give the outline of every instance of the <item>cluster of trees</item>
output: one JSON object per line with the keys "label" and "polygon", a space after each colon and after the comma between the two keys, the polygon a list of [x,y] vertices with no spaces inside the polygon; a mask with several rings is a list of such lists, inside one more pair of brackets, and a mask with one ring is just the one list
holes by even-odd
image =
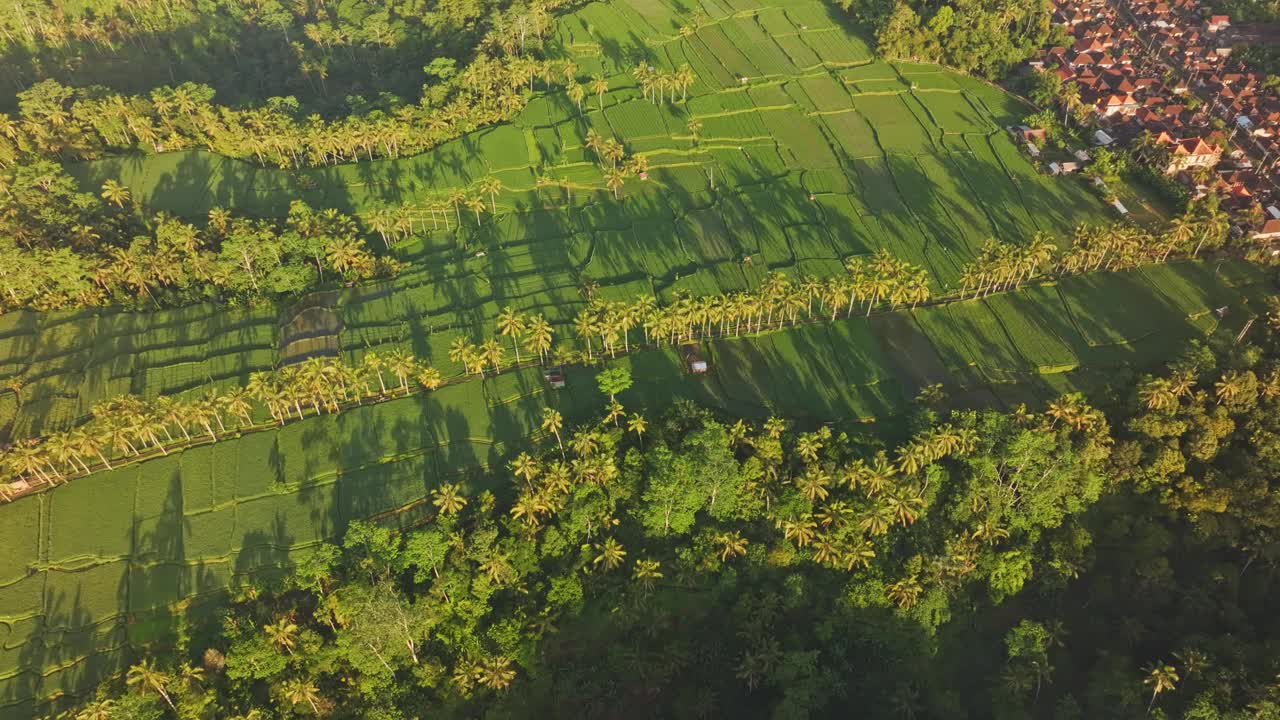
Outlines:
{"label": "cluster of trees", "polygon": [[434,390],[446,383],[441,372],[404,351],[398,350],[383,355],[375,351],[366,352],[358,365],[349,366],[336,359],[314,357],[274,371],[252,373],[247,385],[222,392],[211,391],[198,398],[120,396],[94,404],[90,420],[77,427],[0,449],[0,475],[12,479],[0,484],[0,497],[7,500],[30,489],[63,483],[76,477],[124,463],[141,461],[197,441],[216,441],[221,437],[262,427],[264,410],[276,425],[311,414],[336,413],[354,404],[395,398],[421,389]]}
{"label": "cluster of trees", "polygon": [[1132,718],[1140,716],[1264,720],[1280,713],[1270,598],[1280,578],[1274,558],[1280,450],[1280,316],[1272,313],[1252,344],[1193,348],[1161,375],[1146,378],[1115,398],[1114,422],[1078,395],[1065,396],[1042,410],[941,412],[936,393],[922,394],[904,441],[827,426],[797,427],[775,416],[756,424],[680,404],[654,422],[622,408],[629,380],[610,370],[598,377],[608,415],[571,429],[554,409],[545,410],[546,442],[514,457],[505,474],[442,483],[427,497],[435,516],[404,531],[376,523],[352,522],[338,544],[317,547],[286,581],[243,593],[213,621],[194,615],[68,718],[435,717],[515,716],[650,717],[836,717],[855,704],[871,718],[974,717]]}
{"label": "cluster of trees", "polygon": [[754,333],[828,316],[833,320],[842,312],[849,318],[856,309],[865,308],[867,315],[877,306],[887,303],[890,308],[927,301],[931,297],[927,270],[895,258],[883,249],[868,258],[857,256],[846,263],[848,277],[833,277],[825,281],[808,276],[796,282],[781,272],[771,273],[757,291],[695,297],[681,296],[668,306],[659,306],[650,295],[631,302],[593,298],[574,320],[575,332],[585,343],[588,361],[593,357],[595,338],[610,355],[617,351],[620,340],[624,351],[629,351],[632,330],[643,329],[645,343],[672,344],[719,336],[737,336],[743,332]]}
{"label": "cluster of trees", "polygon": [[1133,224],[1119,223],[1104,227],[1083,225],[1076,228],[1069,249],[1061,250],[1046,234],[1038,233],[1025,246],[991,241],[985,243],[979,255],[962,273],[960,297],[978,297],[1001,291],[1019,288],[1026,282],[1052,273],[1062,275],[1101,271],[1116,271],[1129,269],[1145,264],[1165,262],[1172,255],[1196,257],[1204,250],[1216,250],[1226,243],[1230,224],[1213,199],[1206,198],[1207,202],[1194,203],[1185,213],[1175,218],[1162,233],[1153,234]]}
{"label": "cluster of trees", "polygon": [[247,301],[299,293],[327,280],[356,281],[397,272],[395,259],[374,257],[354,220],[331,209],[319,211],[295,200],[287,217],[277,221],[235,217],[225,209],[214,209],[203,229],[161,213],[146,218],[133,207],[129,189],[112,180],[105,183],[99,196],[79,191],[76,182],[53,163],[40,161],[16,167],[0,176],[5,193],[0,193],[0,310],[27,307],[44,310],[109,304],[182,304],[206,300]]}
{"label": "cluster of trees", "polygon": [[572,62],[539,61],[529,53],[550,28],[549,9],[565,3],[535,3],[538,12],[529,11],[494,27],[481,46],[495,46],[496,54],[481,53],[459,71],[451,60],[430,66],[439,83],[427,87],[418,103],[394,102],[330,121],[315,113],[306,114],[293,97],[272,98],[266,103],[241,108],[215,104],[212,87],[190,82],[156,88],[146,95],[126,95],[100,87],[75,88],[47,79],[19,93],[17,117],[0,115],[0,167],[28,157],[80,159],[134,149],[156,152],[201,146],[223,155],[289,168],[412,155],[486,125],[508,119],[523,108],[527,98],[523,90],[540,79],[549,88],[553,82],[575,83],[577,70]]}
{"label": "cluster of trees", "polygon": [[184,80],[211,85],[231,104],[255,103],[273,97],[299,97],[308,109],[324,113],[357,112],[367,104],[385,104],[416,96],[426,79],[438,78],[440,65],[464,60],[480,49],[490,52],[519,52],[549,24],[551,13],[571,4],[563,1],[474,0],[421,3],[393,0],[340,4],[307,4],[235,0],[135,1],[126,6],[99,0],[68,6],[48,0],[37,0],[0,7],[0,59],[15,87],[25,87],[50,78],[82,85],[98,85],[134,92]]}
{"label": "cluster of trees", "polygon": [[[1018,419],[968,413],[923,429],[897,450],[869,450],[866,441],[825,428],[799,433],[776,417],[757,427],[745,421],[724,424],[706,412],[686,406],[653,429],[637,414],[625,429],[604,419],[568,431],[553,409],[546,416],[558,442],[520,455],[510,464],[510,483],[491,491],[445,482],[429,496],[437,514],[423,529],[401,534],[373,524],[353,523],[339,545],[320,547],[287,586],[239,604],[178,658],[152,655],[125,674],[122,698],[104,696],[89,707],[108,716],[147,706],[184,717],[241,717],[274,703],[283,713],[358,716],[377,708],[383,718],[429,707],[450,715],[475,715],[491,704],[518,703],[526,712],[574,703],[589,716],[607,696],[632,696],[655,682],[654,668],[672,662],[710,684],[725,709],[794,692],[786,686],[804,681],[798,710],[818,710],[836,699],[835,688],[818,689],[828,671],[811,665],[818,648],[796,646],[775,602],[733,578],[792,574],[826,593],[857,578],[877,578],[859,602],[912,617],[974,586],[1002,594],[1015,590],[1030,574],[1020,556],[1039,533],[1097,492],[1098,480],[1084,482],[1105,455],[1106,422],[1079,429],[1038,413]],[[697,610],[757,616],[758,631],[723,634],[721,650],[701,669],[684,653],[635,659],[646,678],[610,678],[612,688],[584,686],[562,697],[562,685],[583,680],[577,671],[559,675],[557,665],[587,651],[570,629],[606,608],[625,608],[633,628],[656,614],[670,623],[682,596],[712,593],[718,603],[740,588],[750,601]],[[1046,477],[1033,488],[1007,489],[1023,475]],[[664,708],[678,709],[683,698],[657,693]],[[990,504],[949,520],[956,506],[976,509],[980,498]],[[1001,471],[986,468],[993,452],[1009,466]],[[609,636],[625,631],[606,622]]]}
{"label": "cluster of trees", "polygon": [[[502,337],[509,338],[514,352],[516,365],[523,361],[520,351],[522,344],[531,357],[536,355],[543,364],[550,359],[553,336],[552,326],[542,314],[526,315],[508,306],[503,308],[497,319],[498,334]],[[494,337],[479,343],[469,342],[465,337],[457,337],[450,345],[448,356],[451,361],[462,364],[465,372],[481,375],[491,366],[495,373],[500,371],[505,361],[505,351],[500,341]]]}
{"label": "cluster of trees", "polygon": [[670,91],[670,101],[674,103],[676,91],[680,92],[682,102],[686,102],[688,89],[697,81],[697,75],[687,63],[682,65],[677,70],[670,72],[661,71],[646,63],[642,62],[633,70],[632,75],[642,90],[643,97],[651,100],[656,104],[668,101],[667,95]]}
{"label": "cluster of trees", "polygon": [[1002,78],[1045,44],[1051,36],[1051,4],[1046,0],[951,0],[947,3],[928,0],[836,0],[874,29],[879,52],[889,58],[941,63],[994,80]]}

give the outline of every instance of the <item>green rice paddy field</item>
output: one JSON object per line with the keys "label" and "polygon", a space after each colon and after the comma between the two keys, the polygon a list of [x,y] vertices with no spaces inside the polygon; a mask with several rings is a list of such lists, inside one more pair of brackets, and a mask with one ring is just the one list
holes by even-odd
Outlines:
{"label": "green rice paddy field", "polygon": [[[545,314],[558,325],[557,342],[573,342],[568,323],[583,305],[582,287],[593,282],[607,298],[717,293],[755,287],[771,269],[821,276],[840,272],[843,259],[883,248],[930,270],[937,292],[950,286],[986,238],[1022,243],[1038,230],[1065,236],[1077,222],[1110,222],[1109,211],[1078,182],[1039,175],[1000,129],[1025,113],[1015,100],[988,85],[935,67],[877,62],[865,42],[815,0],[701,0],[708,21],[686,38],[675,0],[617,0],[594,3],[557,21],[552,53],[575,59],[583,77],[600,71],[611,79],[602,112],[593,97],[581,115],[561,93],[536,96],[513,123],[477,132],[422,156],[293,173],[264,169],[198,152],[104,161],[72,168],[88,187],[119,177],[145,205],[196,218],[215,205],[263,216],[282,214],[293,197],[355,213],[430,200],[492,173],[507,187],[480,226],[465,217],[461,231],[425,233],[396,249],[411,268],[393,281],[342,291],[342,352],[354,362],[366,348],[405,347],[450,374],[460,373],[444,352],[457,333],[486,338],[502,305]],[[570,369],[568,389],[553,393],[531,369],[257,433],[93,476],[0,508],[0,716],[30,717],[34,702],[84,691],[125,663],[131,648],[169,632],[174,608],[198,615],[228,589],[281,574],[321,540],[334,538],[352,519],[376,516],[404,524],[423,518],[422,497],[446,477],[475,483],[537,431],[542,406],[557,405],[572,422],[599,411],[592,371]],[[1254,314],[1271,287],[1251,265],[1189,262],[1073,278],[991,298],[709,343],[710,377],[689,377],[671,351],[650,350],[612,361],[632,366],[637,385],[619,397],[628,407],[658,411],[679,396],[750,415],[868,419],[899,415],[922,385],[942,381],[958,403],[1006,406],[1120,382],[1225,323],[1234,330]],[[0,436],[25,437],[76,423],[97,400],[125,392],[154,396],[243,382],[250,372],[275,366],[281,308],[230,310],[208,306],[156,312],[11,313],[0,319]],[[650,180],[631,180],[614,202],[584,142],[591,127],[650,159]],[[686,102],[657,106],[641,98],[629,71],[641,57],[666,70],[688,63],[699,75]],[[686,129],[691,117],[703,123],[697,143]],[[536,187],[538,176],[551,176],[559,185]]]}

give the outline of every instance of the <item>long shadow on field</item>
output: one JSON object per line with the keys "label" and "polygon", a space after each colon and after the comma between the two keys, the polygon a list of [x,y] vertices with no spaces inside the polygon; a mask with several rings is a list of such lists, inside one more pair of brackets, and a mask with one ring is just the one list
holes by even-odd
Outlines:
{"label": "long shadow on field", "polygon": [[[85,692],[90,685],[78,680],[87,676],[89,684],[117,669],[121,661],[120,652],[99,652],[98,634],[113,639],[112,645],[119,645],[123,640],[117,618],[101,619],[103,627],[97,627],[90,611],[92,591],[78,586],[74,591],[63,590],[66,586],[59,582],[59,587],[46,584],[43,590],[43,615],[10,625],[14,634],[20,629],[30,631],[17,652],[15,665],[5,668],[19,673],[3,682],[5,693],[0,702],[0,715],[12,717],[35,717],[46,708],[44,699],[63,691],[74,695],[57,705],[63,707],[71,703],[66,700],[80,700],[73,694]],[[45,571],[45,575],[55,572],[65,576],[79,576],[80,572],[93,573],[93,569],[82,571]],[[44,577],[32,574],[21,583],[42,582]],[[11,635],[5,642],[7,648],[18,641]]]}

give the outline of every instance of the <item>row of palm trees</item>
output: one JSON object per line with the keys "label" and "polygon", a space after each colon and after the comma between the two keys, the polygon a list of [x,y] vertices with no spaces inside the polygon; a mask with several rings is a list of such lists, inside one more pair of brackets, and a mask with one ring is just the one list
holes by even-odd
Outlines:
{"label": "row of palm trees", "polygon": [[[384,157],[395,158],[412,156],[477,129],[510,119],[524,108],[536,80],[541,79],[549,90],[557,84],[569,91],[579,106],[588,89],[602,100],[609,82],[597,75],[583,88],[574,62],[539,60],[528,55],[490,55],[482,53],[452,80],[451,99],[440,105],[410,103],[389,111],[380,110],[330,121],[315,115],[300,117],[288,107],[269,105],[239,109],[215,104],[212,88],[191,82],[155,89],[148,95],[127,95],[68,87],[49,80],[24,92],[18,116],[0,115],[0,167],[11,165],[30,154],[53,158],[92,158],[102,154],[141,147],[157,152],[202,147],[217,153],[285,168],[315,167]],[[691,73],[676,85],[686,90],[692,82]]]}
{"label": "row of palm trees", "polygon": [[388,249],[411,236],[420,224],[425,232],[428,220],[432,225],[432,230],[439,230],[442,223],[446,232],[452,230],[455,224],[451,223],[450,216],[456,220],[456,227],[461,227],[463,208],[475,214],[477,226],[481,221],[481,216],[487,210],[496,215],[496,197],[506,188],[500,179],[486,175],[467,189],[456,188],[450,190],[441,197],[420,203],[378,208],[361,216],[369,230],[378,235]]}
{"label": "row of palm trees", "polygon": [[867,258],[857,257],[846,262],[847,276],[821,279],[806,276],[797,281],[778,271],[770,274],[758,290],[696,297],[681,295],[669,305],[660,307],[650,295],[631,302],[594,299],[579,313],[574,322],[575,333],[584,342],[588,360],[593,359],[597,347],[613,356],[619,348],[629,353],[633,330],[642,329],[645,343],[674,344],[719,336],[723,337],[762,332],[825,317],[834,320],[842,314],[850,318],[855,310],[869,315],[877,306],[888,304],[890,308],[926,302],[931,296],[928,272],[882,250]]}
{"label": "row of palm trees", "polygon": [[[522,363],[521,346],[531,355],[536,355],[543,364],[548,360],[552,346],[553,334],[552,326],[542,314],[527,316],[508,306],[503,308],[497,320],[499,336],[510,339],[517,364]],[[475,344],[464,337],[456,337],[449,347],[448,356],[451,361],[462,365],[465,373],[482,375],[491,367],[495,373],[500,372],[506,361],[506,352],[501,342],[495,337]]]}
{"label": "row of palm trees", "polygon": [[[252,412],[244,412],[247,399],[260,403],[277,423],[312,412],[335,412],[345,404],[364,397],[410,391],[410,381],[432,390],[443,382],[440,373],[400,351],[383,358],[371,351],[357,368],[317,359],[278,372],[253,376],[247,389],[189,402],[160,398],[150,404],[136,398],[117,399],[94,409],[94,420],[82,428],[14,446],[0,455],[0,468],[31,486],[61,482],[67,474],[89,473],[86,457],[110,468],[110,458],[135,457],[147,450],[167,452],[166,445],[192,440],[191,431],[217,439],[229,420],[242,426],[253,425]],[[713,337],[741,336],[822,318],[850,317],[856,308],[869,314],[878,306],[913,305],[931,299],[927,272],[882,250],[873,255],[849,260],[846,277],[793,279],[780,272],[771,273],[757,291],[696,297],[682,295],[665,307],[648,295],[631,302],[593,298],[574,320],[574,330],[585,346],[587,361],[594,361],[597,349],[603,353],[630,352],[635,330],[642,330],[644,344],[675,344]],[[989,243],[963,276],[960,298],[974,298],[1013,288],[1046,273],[1126,268],[1137,262],[1167,260],[1169,250],[1127,224],[1108,228],[1079,227],[1070,250],[1059,257],[1050,238],[1038,234],[1027,246]],[[550,359],[555,331],[543,315],[527,317],[506,306],[498,318],[498,335],[510,341],[517,365],[523,361],[522,350],[545,364]],[[465,373],[499,372],[507,364],[506,351],[497,337],[476,344],[459,337],[449,349],[449,359],[462,365]],[[1211,219],[1178,221],[1164,237],[1180,238],[1184,250],[1194,253],[1205,239],[1184,229],[1215,222]],[[389,389],[386,372],[396,380]]]}
{"label": "row of palm trees", "polygon": [[674,71],[666,72],[659,70],[645,62],[641,62],[631,73],[641,89],[645,99],[651,99],[655,104],[668,101],[667,93],[670,93],[669,101],[674,102],[677,90],[681,95],[681,102],[687,101],[688,90],[699,77],[688,64],[684,64]]}
{"label": "row of palm trees", "polygon": [[[188,400],[161,397],[151,400],[126,395],[95,405],[90,422],[69,431],[18,444],[0,453],[0,467],[25,488],[55,484],[93,471],[90,461],[110,470],[115,462],[142,458],[197,439],[215,441],[224,434],[256,426],[255,415],[264,409],[276,424],[318,413],[337,412],[351,403],[406,394],[418,387],[433,390],[445,382],[441,373],[401,349],[385,355],[369,350],[355,367],[330,359],[313,358],[277,371],[254,373],[245,387]],[[913,303],[928,299],[927,273],[882,251],[869,258],[856,258],[847,263],[848,277],[794,282],[782,273],[772,273],[759,291],[697,298],[683,297],[663,308],[650,295],[630,303],[593,300],[575,321],[575,329],[586,345],[587,360],[594,360],[597,339],[602,350],[615,356],[619,348],[629,353],[633,330],[643,328],[645,343],[676,343],[701,338],[759,332],[825,316],[851,315],[859,302],[870,312],[876,305]],[[510,341],[516,364],[523,362],[522,350],[544,363],[550,359],[555,331],[543,315],[527,316],[508,306],[497,317],[497,335]],[[450,360],[461,364],[466,373],[499,372],[506,364],[506,351],[497,337],[476,343],[459,336],[447,351]],[[0,485],[0,497],[9,498],[14,491]]]}
{"label": "row of palm trees", "polygon": [[333,359],[314,358],[273,371],[253,373],[245,386],[188,399],[162,396],[150,400],[128,394],[100,402],[93,407],[91,420],[78,427],[46,436],[43,440],[27,440],[0,451],[0,475],[13,479],[0,485],[0,499],[8,500],[28,489],[59,484],[99,469],[112,469],[120,463],[138,461],[195,442],[214,442],[225,436],[261,427],[263,410],[276,425],[313,415],[338,412],[354,404],[403,396],[420,389],[435,390],[446,382],[440,371],[421,362],[403,350],[384,354],[369,350],[354,367]]}
{"label": "row of palm trees", "polygon": [[1019,288],[1026,282],[1050,274],[1063,275],[1078,274],[1100,270],[1115,271],[1130,269],[1146,264],[1166,262],[1172,255],[1195,257],[1205,248],[1216,249],[1224,243],[1230,223],[1221,212],[1203,216],[1187,213],[1174,219],[1163,232],[1154,234],[1130,223],[1118,223],[1107,226],[1080,225],[1075,229],[1069,248],[1062,252],[1048,234],[1038,233],[1024,246],[990,240],[984,244],[977,258],[963,270],[960,280],[960,298],[975,298]]}

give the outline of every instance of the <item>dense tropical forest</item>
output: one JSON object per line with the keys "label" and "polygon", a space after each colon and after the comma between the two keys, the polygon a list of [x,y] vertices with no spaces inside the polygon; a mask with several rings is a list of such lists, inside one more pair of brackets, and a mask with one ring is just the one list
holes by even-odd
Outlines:
{"label": "dense tropical forest", "polygon": [[[0,7],[0,250],[0,410],[15,418],[44,402],[89,407],[47,423],[17,425],[0,455],[6,543],[28,543],[0,566],[3,708],[66,720],[361,718],[903,718],[1280,720],[1280,536],[1280,308],[1267,272],[1242,262],[1217,200],[1188,201],[1149,221],[1114,221],[1100,192],[1036,175],[1001,128],[1017,118],[998,89],[921,62],[1000,79],[1053,37],[1044,0],[838,0],[830,4],[719,2],[714,20],[695,2],[590,3],[598,12],[557,35],[556,18],[589,4],[575,0],[87,0],[25,0]],[[206,152],[293,184],[278,216],[234,205],[182,217],[151,206],[119,178],[86,183],[86,161],[161,160],[174,151]],[[818,368],[798,396],[895,398],[875,407],[780,412],[766,393],[739,403],[653,402],[663,362],[688,384],[689,343],[714,352],[720,386],[784,384],[769,363]],[[466,146],[467,168],[395,204],[359,172],[506,127],[510,134]],[[335,288],[329,354],[292,354],[272,303]],[[339,165],[365,195],[347,212],[297,197]],[[398,466],[415,481],[409,503],[339,508],[351,489],[386,493]],[[364,447],[312,467],[343,416],[362,426]],[[1120,189],[1130,157],[1101,152],[1088,174]],[[267,320],[220,330],[190,309],[228,315],[248,308]],[[484,444],[493,459],[450,466],[441,448]],[[163,339],[116,337],[161,315]],[[335,508],[307,507],[294,493],[327,490]],[[872,58],[851,23],[866,27],[886,60]],[[244,362],[214,379],[214,351]],[[553,365],[580,377],[553,391]],[[1050,107],[1059,88],[1044,84],[1031,95]],[[72,493],[110,487],[112,503]],[[404,425],[362,410],[403,413]]]}
{"label": "dense tropical forest", "polygon": [[1003,78],[1046,43],[1052,34],[1048,0],[959,0],[955,2],[937,3],[926,0],[837,0],[837,2],[875,30],[878,51],[889,58],[941,63],[994,80]]}
{"label": "dense tropical forest", "polygon": [[1038,410],[939,412],[940,392],[921,393],[906,437],[887,441],[867,426],[797,426],[778,418],[752,424],[683,403],[652,419],[623,407],[631,379],[624,370],[605,371],[598,378],[606,413],[596,422],[569,428],[553,409],[544,414],[545,441],[518,455],[494,490],[444,483],[429,498],[435,513],[424,525],[401,533],[370,523],[353,523],[340,544],[322,547],[284,583],[244,592],[222,615],[187,622],[72,718],[241,717],[844,717],[853,703],[864,717],[1273,718],[1280,715],[1275,612],[1280,436],[1280,314],[1272,313],[1244,345],[1225,337],[1192,349],[1104,412],[1071,395]]}

